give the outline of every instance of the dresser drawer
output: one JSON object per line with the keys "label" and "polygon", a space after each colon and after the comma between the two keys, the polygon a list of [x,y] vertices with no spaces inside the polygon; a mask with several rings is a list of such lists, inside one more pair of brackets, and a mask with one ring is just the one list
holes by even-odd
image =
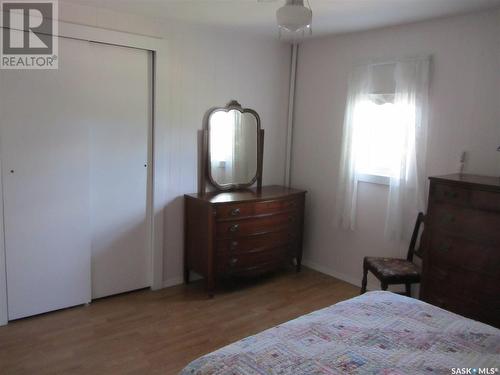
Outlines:
{"label": "dresser drawer", "polygon": [[496,320],[498,322],[500,318],[500,300],[498,297],[500,294],[500,285],[496,279],[477,272],[473,272],[459,268],[443,268],[431,266],[424,276],[422,288],[422,297],[424,301],[470,318],[492,323]]}
{"label": "dresser drawer", "polygon": [[280,231],[251,236],[228,239],[218,240],[216,244],[216,253],[224,253],[229,252],[234,253],[255,252],[286,245],[290,243],[294,243],[298,237],[296,231],[284,230],[286,231]]}
{"label": "dresser drawer", "polygon": [[242,277],[254,277],[268,273],[270,273],[287,266],[286,259],[276,259],[261,263],[256,263],[248,264],[248,266],[242,267],[231,267],[221,268],[217,273],[219,277],[233,276]]}
{"label": "dresser drawer", "polygon": [[423,288],[426,293],[430,291],[437,292],[447,295],[451,298],[456,297],[474,300],[486,296],[490,297],[491,301],[500,295],[500,284],[497,275],[487,275],[483,273],[470,270],[460,267],[454,267],[447,265],[433,263],[428,265],[423,276]]}
{"label": "dresser drawer", "polygon": [[500,247],[487,243],[466,239],[460,236],[447,234],[435,229],[430,236],[429,261],[431,265],[445,265],[462,268],[466,269],[470,271],[479,272],[496,277],[500,283],[500,271],[499,273],[500,264],[491,261],[500,251]]}
{"label": "dresser drawer", "polygon": [[492,192],[475,190],[471,194],[471,205],[472,207],[484,210],[495,211],[500,212],[500,194]]}
{"label": "dresser drawer", "polygon": [[436,291],[429,295],[424,301],[433,305],[455,313],[468,318],[488,324],[494,327],[500,327],[500,308],[498,304],[499,303],[491,304],[486,303],[478,299],[469,299],[458,296],[459,297],[452,298]]}
{"label": "dresser drawer", "polygon": [[431,228],[436,228],[448,232],[452,234],[456,234],[473,239],[488,241],[499,244],[500,242],[500,215],[490,212],[471,209],[462,208],[446,204],[433,204],[431,208],[431,215],[429,222]]}
{"label": "dresser drawer", "polygon": [[465,296],[455,292],[456,293],[451,294],[448,289],[442,289],[434,288],[423,300],[426,302],[444,309],[472,319],[477,319],[483,321],[491,320],[493,315],[493,311],[498,310],[498,306],[488,305],[481,303],[480,297],[476,298],[472,297],[469,295]]}
{"label": "dresser drawer", "polygon": [[[423,282],[427,288],[428,285],[430,290],[439,289],[444,292],[454,294],[456,287],[462,283],[462,276],[458,274],[460,273],[458,267],[452,267],[448,265],[438,264],[435,263],[431,264],[429,263],[425,272],[423,276]],[[439,284],[439,288],[435,288],[438,286]]]}
{"label": "dresser drawer", "polygon": [[281,230],[291,230],[297,227],[299,221],[297,213],[291,212],[283,213],[257,218],[218,222],[216,226],[216,230],[218,238],[234,238],[244,236],[260,234]]}
{"label": "dresser drawer", "polygon": [[292,198],[263,201],[259,202],[241,203],[228,204],[217,206],[216,213],[217,220],[229,220],[254,216],[259,215],[273,214],[283,212],[291,211],[295,210],[299,207],[301,200],[298,196]]}
{"label": "dresser drawer", "polygon": [[301,202],[300,198],[291,198],[293,199],[278,200],[266,201],[255,203],[255,214],[259,215],[261,214],[265,214],[286,211],[298,209]]}
{"label": "dresser drawer", "polygon": [[[427,269],[422,277],[422,294],[423,300],[440,307],[456,312],[459,304],[470,294],[470,290],[464,290],[463,278],[470,274],[469,272],[459,271],[459,268],[451,268],[432,265],[429,264]],[[471,283],[466,284],[467,289],[471,289]]]}
{"label": "dresser drawer", "polygon": [[239,273],[244,271],[255,270],[262,268],[266,268],[266,266],[283,264],[287,258],[291,259],[292,255],[291,247],[287,246],[282,246],[275,248],[257,252],[234,254],[227,253],[223,254],[218,254],[216,260],[216,268],[218,273]]}
{"label": "dresser drawer", "polygon": [[432,202],[441,203],[455,204],[462,205],[470,205],[471,190],[451,185],[443,184],[436,184],[431,191],[431,198],[430,196]]}

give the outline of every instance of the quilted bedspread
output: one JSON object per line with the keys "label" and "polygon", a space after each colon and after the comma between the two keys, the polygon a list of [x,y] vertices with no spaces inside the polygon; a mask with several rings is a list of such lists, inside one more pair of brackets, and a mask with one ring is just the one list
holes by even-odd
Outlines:
{"label": "quilted bedspread", "polygon": [[181,375],[247,375],[294,374],[301,375],[324,374],[438,374],[469,373],[499,374],[500,358],[500,330],[460,316],[417,300],[388,292],[371,292],[301,317],[239,341],[195,360],[182,371]]}

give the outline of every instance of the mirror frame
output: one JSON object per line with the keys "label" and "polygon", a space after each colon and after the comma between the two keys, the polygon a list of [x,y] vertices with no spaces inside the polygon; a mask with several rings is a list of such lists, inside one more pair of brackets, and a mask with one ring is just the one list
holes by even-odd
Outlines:
{"label": "mirror frame", "polygon": [[[257,182],[257,187],[259,191],[262,186],[262,175],[264,131],[261,127],[260,117],[255,110],[248,108],[244,108],[235,100],[233,100],[224,107],[216,107],[212,108],[207,112],[205,124],[203,131],[203,140],[202,169],[202,180],[199,191],[204,194],[206,189],[205,181],[208,177],[210,184],[220,191],[228,191],[249,188]],[[210,120],[213,114],[220,112],[228,112],[232,110],[236,110],[243,114],[248,113],[255,117],[257,124],[257,168],[256,173],[250,182],[241,184],[235,184],[219,185],[214,179],[211,172],[211,161],[210,138]]]}

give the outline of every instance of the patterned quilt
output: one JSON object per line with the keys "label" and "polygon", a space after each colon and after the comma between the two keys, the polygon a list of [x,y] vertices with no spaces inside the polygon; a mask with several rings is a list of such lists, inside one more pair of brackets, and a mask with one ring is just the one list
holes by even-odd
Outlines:
{"label": "patterned quilt", "polygon": [[500,360],[500,330],[460,316],[417,300],[388,292],[371,292],[298,318],[232,344],[195,360],[182,371],[181,375],[256,375],[371,374],[391,375],[424,374],[499,374]]}

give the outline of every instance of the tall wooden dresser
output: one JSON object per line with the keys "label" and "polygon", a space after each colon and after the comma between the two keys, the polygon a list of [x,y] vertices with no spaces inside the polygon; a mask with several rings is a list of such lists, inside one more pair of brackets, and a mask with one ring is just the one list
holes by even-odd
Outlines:
{"label": "tall wooden dresser", "polygon": [[185,281],[189,282],[189,272],[192,270],[205,277],[208,294],[213,295],[216,279],[226,276],[249,276],[258,275],[278,268],[296,260],[297,270],[300,270],[302,254],[302,237],[305,191],[278,186],[264,186],[260,191],[256,188],[235,191],[185,195]]}
{"label": "tall wooden dresser", "polygon": [[422,300],[470,318],[500,327],[500,178],[457,174],[440,177],[431,177],[428,210],[422,246],[424,251],[421,290],[420,296]]}

